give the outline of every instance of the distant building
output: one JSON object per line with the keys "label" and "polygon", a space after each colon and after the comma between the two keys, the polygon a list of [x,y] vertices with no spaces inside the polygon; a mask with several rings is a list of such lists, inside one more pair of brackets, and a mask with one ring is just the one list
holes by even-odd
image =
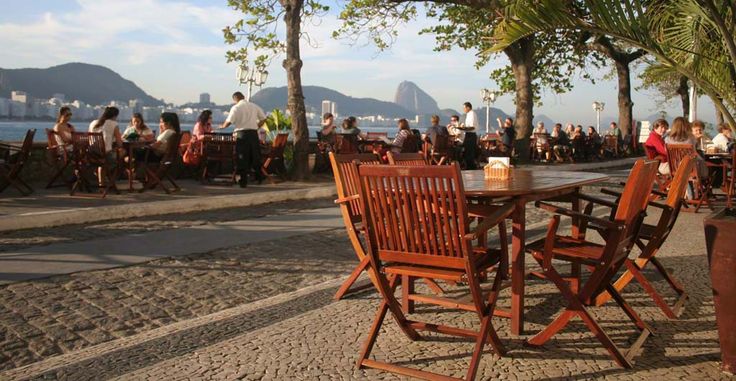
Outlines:
{"label": "distant building", "polygon": [[321,114],[323,115],[331,112],[332,102],[328,100],[323,100],[322,103],[321,110]]}
{"label": "distant building", "polygon": [[61,93],[54,93],[52,96],[52,98],[60,99],[61,103],[65,103],[66,102],[66,98],[65,94]]}
{"label": "distant building", "polygon": [[336,102],[332,102],[331,105],[331,112],[336,119],[338,118],[338,111],[337,104]]}
{"label": "distant building", "polygon": [[140,99],[133,99],[128,102],[128,106],[132,109],[132,112],[137,113],[141,113],[143,109],[144,103],[144,101]]}
{"label": "distant building", "polygon": [[9,117],[16,119],[23,119],[27,116],[26,109],[26,103],[21,101],[11,100],[10,103],[10,108]]}
{"label": "distant building", "polygon": [[11,100],[6,98],[0,98],[0,118],[8,118],[10,115],[10,106]]}
{"label": "distant building", "polygon": [[199,103],[202,105],[209,105],[211,102],[209,93],[201,93],[199,96]]}
{"label": "distant building", "polygon": [[11,94],[11,99],[12,101],[24,103],[24,104],[28,102],[28,98],[26,92],[22,91],[12,91]]}

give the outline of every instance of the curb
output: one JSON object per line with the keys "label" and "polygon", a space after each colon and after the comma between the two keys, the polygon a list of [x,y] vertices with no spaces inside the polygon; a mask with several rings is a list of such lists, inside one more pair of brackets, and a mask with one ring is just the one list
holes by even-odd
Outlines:
{"label": "curb", "polygon": [[11,215],[0,219],[0,232],[25,229],[43,228],[71,224],[79,224],[116,219],[123,219],[173,213],[184,213],[236,207],[243,207],[276,202],[295,200],[307,200],[336,196],[335,185],[323,186],[275,191],[219,196],[207,196],[183,200],[173,200],[127,204],[80,208],[28,215]]}
{"label": "curb", "polygon": [[536,170],[546,170],[544,169],[562,171],[587,171],[591,170],[612,168],[626,166],[632,166],[637,160],[646,158],[642,156],[640,157],[632,157],[610,161],[583,163],[579,163],[556,165],[539,165],[519,166],[523,169]]}

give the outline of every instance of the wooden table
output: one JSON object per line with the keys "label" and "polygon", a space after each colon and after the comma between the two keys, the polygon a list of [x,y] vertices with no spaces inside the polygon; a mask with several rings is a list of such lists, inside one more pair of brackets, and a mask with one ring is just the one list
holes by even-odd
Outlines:
{"label": "wooden table", "polygon": [[[511,332],[517,336],[523,333],[524,313],[525,249],[525,209],[528,202],[573,195],[579,192],[582,186],[608,180],[608,176],[595,173],[547,170],[535,171],[512,169],[511,178],[507,180],[485,180],[483,171],[463,171],[463,179],[466,195],[493,199],[509,197],[516,207],[512,217],[512,228],[511,291],[512,295],[511,306]],[[579,201],[574,197],[570,197],[573,210],[580,211]],[[573,220],[573,235],[577,234],[577,223]]]}

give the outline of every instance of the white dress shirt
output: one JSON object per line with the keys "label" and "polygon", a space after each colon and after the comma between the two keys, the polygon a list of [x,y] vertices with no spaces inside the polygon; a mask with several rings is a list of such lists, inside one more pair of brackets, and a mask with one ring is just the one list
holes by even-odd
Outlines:
{"label": "white dress shirt", "polygon": [[262,120],[266,118],[264,111],[257,105],[243,100],[241,100],[232,107],[225,122],[230,122],[234,127],[234,131],[251,130],[258,130],[258,123]]}
{"label": "white dress shirt", "polygon": [[713,138],[712,142],[714,146],[718,147],[718,149],[722,152],[728,152],[728,143],[730,142],[728,138],[723,133],[719,133]]}
{"label": "white dress shirt", "polygon": [[470,128],[472,127],[473,129],[478,128],[478,119],[476,114],[474,110],[470,109],[472,110],[468,111],[465,117],[465,121],[464,123],[465,127]]}

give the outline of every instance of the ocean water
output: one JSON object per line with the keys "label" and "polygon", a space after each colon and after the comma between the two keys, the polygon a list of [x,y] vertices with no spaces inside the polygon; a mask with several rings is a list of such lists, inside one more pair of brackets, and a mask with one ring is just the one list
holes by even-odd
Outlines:
{"label": "ocean water", "polygon": [[[0,141],[13,142],[20,141],[24,138],[25,134],[28,129],[36,129],[36,134],[33,141],[40,142],[46,142],[45,129],[53,128],[54,123],[50,121],[0,121]],[[362,131],[369,132],[388,132],[391,137],[395,134],[396,127],[360,127]],[[74,121],[71,124],[79,131],[87,131],[90,122]],[[321,128],[318,126],[309,126],[310,136],[311,139],[316,139],[316,132]],[[194,125],[190,123],[185,123],[181,125],[182,131],[191,131]],[[217,132],[231,132],[233,127],[223,130]],[[127,125],[121,123],[120,127],[122,132]],[[151,126],[157,132],[158,126]]]}

